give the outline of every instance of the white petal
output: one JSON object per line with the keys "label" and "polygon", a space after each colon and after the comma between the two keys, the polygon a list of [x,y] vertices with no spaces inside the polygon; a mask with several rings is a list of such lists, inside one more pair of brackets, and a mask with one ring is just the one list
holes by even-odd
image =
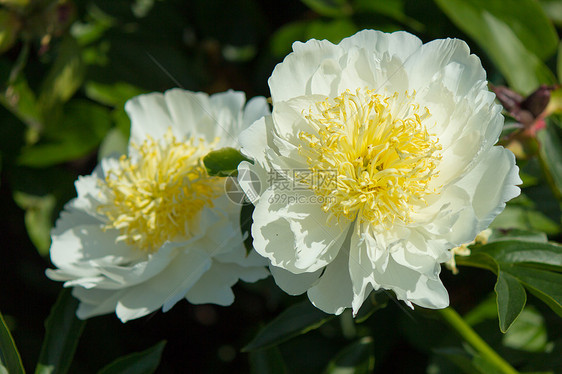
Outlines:
{"label": "white petal", "polygon": [[165,310],[169,310],[175,303],[185,297],[187,292],[211,266],[211,261],[208,256],[203,251],[191,249],[177,256],[171,264],[163,271],[149,280],[138,285],[127,289],[127,291],[120,299],[117,305],[116,310],[117,316],[124,322],[133,319],[139,318],[152,312],[163,306]]}
{"label": "white petal", "polygon": [[314,272],[308,272],[297,274],[291,272],[280,267],[270,266],[269,269],[277,285],[284,291],[290,295],[299,295],[307,291],[312,285],[319,278],[322,273],[323,269],[320,269]]}
{"label": "white petal", "polygon": [[341,250],[335,260],[330,263],[326,268],[316,284],[313,285],[307,292],[309,298],[313,305],[327,313],[336,314],[341,314],[347,308],[351,307],[354,294],[353,293],[352,284],[350,276],[348,262],[349,260],[347,251]]}
{"label": "white petal", "polygon": [[388,34],[374,30],[363,30],[350,37],[343,39],[339,45],[346,50],[354,48],[363,48],[372,53],[375,59],[387,53],[391,56],[398,56],[403,62],[423,45],[421,40],[412,34],[401,31]]}
{"label": "white petal", "polygon": [[344,51],[328,41],[324,40],[320,41],[312,39],[305,43],[297,42],[293,44],[293,52],[286,57],[282,63],[277,65],[268,81],[273,101],[274,104],[280,101],[285,101],[291,98],[304,95],[315,94],[320,94],[329,95],[331,92],[313,92],[310,87],[311,76],[322,66],[326,66],[339,58]]}
{"label": "white petal", "polygon": [[124,290],[114,291],[110,290],[86,289],[79,286],[73,288],[72,293],[73,296],[80,300],[80,303],[76,312],[77,317],[81,319],[85,319],[100,315],[108,314],[114,311],[118,301],[121,296],[125,291]]}
{"label": "white petal", "polygon": [[155,139],[161,139],[169,128],[173,126],[173,122],[171,118],[167,104],[163,94],[159,93],[151,93],[134,97],[125,103],[125,109],[131,120],[131,130],[130,141],[138,145],[142,144],[148,135]]}
{"label": "white petal", "polygon": [[293,191],[279,189],[279,186],[272,186],[261,197],[253,213],[252,235],[254,239],[254,246],[257,252],[271,261],[272,265],[284,268],[294,273],[313,272],[323,267],[332,261],[338,253],[345,238],[349,224],[344,222],[339,223],[335,222],[328,223],[329,215],[322,211],[320,204],[315,203],[316,197],[312,191]]}

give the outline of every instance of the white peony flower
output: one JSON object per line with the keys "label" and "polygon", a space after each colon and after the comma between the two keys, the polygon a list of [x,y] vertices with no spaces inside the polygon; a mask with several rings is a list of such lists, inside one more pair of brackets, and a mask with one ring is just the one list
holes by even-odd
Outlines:
{"label": "white peony flower", "polygon": [[[494,94],[488,91],[485,73],[477,56],[471,55],[464,41],[451,39],[437,40],[424,44],[416,37],[406,32],[387,33],[365,30],[343,40],[337,46],[325,40],[293,43],[293,52],[277,65],[269,80],[273,106],[272,114],[258,121],[241,134],[242,153],[254,159],[254,164],[244,162],[239,167],[240,184],[255,205],[252,232],[255,250],[270,260],[270,269],[278,285],[290,294],[307,293],[313,304],[325,312],[338,314],[350,306],[355,314],[372,290],[391,290],[411,308],[413,303],[428,308],[443,308],[449,304],[447,292],[439,278],[440,264],[451,259],[450,249],[473,240],[503,209],[506,202],[520,193],[518,171],[513,153],[496,145],[503,123],[500,106],[494,103]],[[247,175],[258,175],[260,183],[251,183]]]}
{"label": "white peony flower", "polygon": [[240,206],[230,202],[225,193],[223,178],[209,176],[200,159],[210,151],[224,147],[237,147],[237,136],[254,121],[269,112],[265,97],[253,98],[244,108],[245,94],[233,91],[212,95],[176,89],[161,93],[154,93],[135,97],[125,105],[132,122],[128,156],[103,159],[92,175],[79,178],[76,182],[77,197],[67,204],[52,232],[51,261],[59,269],[46,271],[52,280],[65,281],[64,287],[74,287],[73,295],[81,301],[76,315],[82,319],[114,311],[123,322],[144,316],[162,307],[165,312],[184,297],[193,304],[210,303],[229,306],[235,298],[230,288],[240,279],[251,282],[268,276],[264,260],[255,253],[246,255],[239,223]]}

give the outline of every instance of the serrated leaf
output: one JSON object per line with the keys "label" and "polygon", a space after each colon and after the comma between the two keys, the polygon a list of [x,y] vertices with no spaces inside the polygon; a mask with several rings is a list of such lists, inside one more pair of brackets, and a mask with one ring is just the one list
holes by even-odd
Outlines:
{"label": "serrated leaf", "polygon": [[131,354],[121,357],[99,371],[98,374],[150,374],[155,372],[159,365],[162,353],[166,344],[166,341],[161,341],[152,347],[144,351]]}
{"label": "serrated leaf", "polygon": [[282,343],[296,336],[306,333],[319,327],[328,321],[335,317],[335,315],[327,314],[316,308],[308,300],[292,305],[259,331],[252,341],[241,350],[247,352],[271,347]]}
{"label": "serrated leaf", "polygon": [[7,370],[11,374],[21,374],[25,373],[22,362],[21,363],[21,358],[11,334],[3,318],[2,314],[0,314],[0,362]]}
{"label": "serrated leaf", "polygon": [[230,147],[226,147],[221,149],[209,152],[203,159],[203,162],[210,176],[216,176],[224,177],[229,176],[233,176],[237,174],[237,168],[239,163],[243,161],[251,161],[240,153],[240,151]]}
{"label": "serrated leaf", "polygon": [[552,115],[546,119],[547,127],[537,133],[537,139],[539,143],[539,153],[541,161],[545,170],[545,173],[553,191],[558,200],[562,202],[562,121],[560,117]]}
{"label": "serrated leaf", "polygon": [[532,0],[435,0],[438,5],[458,27],[470,36],[485,50],[502,73],[512,88],[523,94],[527,94],[533,91],[542,83],[553,84],[555,79],[552,73],[541,60],[551,56],[557,48],[558,40],[556,31],[537,3]]}
{"label": "serrated leaf", "polygon": [[375,362],[374,351],[374,345],[372,337],[364,337],[359,340],[349,345],[339,352],[334,359],[330,361],[326,370],[325,369],[325,374],[368,374],[373,372]]}
{"label": "serrated leaf", "polygon": [[497,282],[495,286],[495,291],[497,295],[497,304],[500,329],[504,334],[507,331],[522,311],[526,303],[526,293],[524,288],[517,279],[508,273],[500,270],[498,274]]}
{"label": "serrated leaf", "polygon": [[252,374],[283,374],[287,373],[287,370],[281,354],[278,347],[271,347],[271,348],[253,351],[249,352],[249,357],[251,369]]}
{"label": "serrated leaf", "polygon": [[63,374],[67,372],[71,364],[80,336],[85,325],[85,321],[78,319],[75,314],[79,303],[71,294],[71,289],[62,289],[56,302],[52,308],[49,316],[45,322],[46,333],[43,342],[40,355],[36,369],[35,374]]}

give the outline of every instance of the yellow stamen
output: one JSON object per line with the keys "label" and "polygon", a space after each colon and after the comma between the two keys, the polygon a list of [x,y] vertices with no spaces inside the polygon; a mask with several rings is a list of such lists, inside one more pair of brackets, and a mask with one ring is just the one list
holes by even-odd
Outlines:
{"label": "yellow stamen", "polygon": [[[305,144],[299,147],[301,153],[307,157],[311,176],[299,181],[306,184],[318,195],[322,197],[323,209],[338,218],[344,217],[349,220],[357,219],[387,227],[396,222],[409,223],[416,204],[423,203],[426,195],[438,192],[436,188],[429,188],[429,182],[437,175],[436,166],[442,157],[438,151],[442,149],[436,137],[428,132],[426,125],[430,116],[429,110],[416,104],[413,95],[395,93],[391,96],[384,96],[373,91],[357,89],[355,94],[348,90],[337,97],[318,102],[303,113],[310,127],[310,131],[303,131],[298,135]],[[334,176],[331,183],[318,183],[329,179],[329,175]]]}
{"label": "yellow stamen", "polygon": [[104,229],[117,229],[121,232],[118,239],[148,252],[156,251],[164,242],[181,237],[188,237],[192,235],[193,224],[204,206],[212,206],[212,200],[222,193],[222,183],[220,178],[209,176],[200,158],[209,151],[201,139],[197,142],[193,139],[179,142],[169,129],[162,141],[158,142],[149,136],[141,146],[132,145],[138,152],[138,156],[132,159],[122,155],[119,161],[119,167],[107,173],[105,184],[109,194],[113,198],[111,202],[99,208],[99,212],[105,215],[109,220]]}

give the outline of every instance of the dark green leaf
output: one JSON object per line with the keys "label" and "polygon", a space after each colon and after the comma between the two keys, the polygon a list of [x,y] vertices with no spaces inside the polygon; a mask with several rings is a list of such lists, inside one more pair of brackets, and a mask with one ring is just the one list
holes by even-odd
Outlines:
{"label": "dark green leaf", "polygon": [[513,240],[505,240],[491,243],[472,249],[473,254],[481,253],[492,257],[500,266],[500,270],[503,266],[522,263],[532,263],[532,266],[539,268],[556,269],[562,272],[562,246],[555,243],[547,243]]}
{"label": "dark green leaf", "polygon": [[236,175],[238,164],[243,161],[250,161],[237,150],[230,147],[226,147],[209,153],[203,158],[203,162],[210,176],[219,176],[223,177]]}
{"label": "dark green leaf", "polygon": [[85,70],[81,54],[81,48],[73,37],[68,36],[63,41],[58,48],[57,57],[50,70],[43,82],[39,98],[40,106],[47,110],[58,103],[63,103],[69,100],[80,86],[83,79]]}
{"label": "dark green leaf", "polygon": [[271,322],[259,331],[252,341],[241,350],[246,352],[259,349],[268,348],[279,344],[301,334],[304,334],[319,327],[328,321],[335,317],[335,315],[326,314],[312,305],[309,300],[295,304],[288,308]]}
{"label": "dark green leaf", "polygon": [[537,139],[539,142],[539,153],[548,181],[551,186],[554,193],[557,198],[562,202],[562,121],[559,116],[550,116],[546,119],[547,127],[537,133]]}
{"label": "dark green leaf", "polygon": [[20,77],[7,88],[0,96],[0,103],[3,105],[31,129],[38,131],[42,128],[42,118],[34,92],[31,89],[25,79]]}
{"label": "dark green leaf", "polygon": [[19,161],[22,165],[36,167],[44,167],[76,159],[93,152],[105,136],[111,125],[111,121],[108,109],[96,104],[77,100],[67,104],[60,122],[50,128],[44,139],[22,151]]}
{"label": "dark green leaf", "polygon": [[542,232],[530,231],[518,229],[510,229],[508,230],[493,230],[492,234],[488,240],[488,242],[492,242],[504,240],[516,240],[538,242],[546,243],[549,240],[546,234]]}
{"label": "dark green leaf", "polygon": [[254,351],[251,351],[249,355],[250,357],[251,372],[254,374],[283,374],[287,373],[287,370],[281,354],[278,347],[271,347],[271,348]]}
{"label": "dark green leaf", "polygon": [[374,345],[372,337],[363,337],[363,338],[349,345],[339,352],[333,360],[331,360],[325,372],[327,374],[368,374],[373,372],[375,360],[374,353]]}
{"label": "dark green leaf", "polygon": [[521,283],[532,293],[544,302],[557,314],[562,317],[562,274],[523,266],[514,266],[509,269],[510,274],[518,278]]}
{"label": "dark green leaf", "polygon": [[0,314],[0,364],[6,368],[8,373],[12,374],[16,374],[25,373],[21,359],[18,351],[14,341],[8,328],[3,318],[2,314]]}
{"label": "dark green leaf", "polygon": [[375,312],[387,306],[389,299],[388,293],[384,291],[373,291],[365,301],[359,310],[354,318],[356,323],[361,323],[365,321]]}
{"label": "dark green leaf", "polygon": [[505,333],[510,327],[522,311],[526,303],[526,293],[524,288],[515,277],[505,272],[500,270],[498,274],[497,282],[495,286],[495,291],[497,295],[497,304],[500,328],[501,331]]}
{"label": "dark green leaf", "polygon": [[311,9],[318,13],[318,14],[330,17],[340,17],[350,15],[352,11],[351,7],[347,4],[346,0],[300,0],[305,4]]}
{"label": "dark green leaf", "polygon": [[452,347],[446,348],[440,348],[432,350],[437,354],[441,355],[447,358],[465,373],[470,374],[479,373],[479,371],[472,361],[472,357],[464,350],[460,348]]}
{"label": "dark green leaf", "polygon": [[137,352],[120,358],[116,360],[101,370],[98,374],[150,374],[156,371],[159,365],[162,353],[166,344],[166,341],[162,341],[147,350],[141,352]]}
{"label": "dark green leaf", "polygon": [[81,334],[86,321],[79,320],[75,314],[79,302],[71,294],[71,289],[63,289],[60,294],[57,301],[51,310],[51,312],[45,323],[46,333],[43,342],[39,359],[35,373],[38,374],[63,374],[67,372],[70,366]]}
{"label": "dark green leaf", "polygon": [[526,95],[536,89],[540,83],[555,83],[554,76],[541,60],[547,58],[553,54],[557,47],[558,39],[554,28],[536,1],[530,0],[435,0],[441,8],[458,27],[474,39],[488,54],[502,73],[512,88]]}
{"label": "dark green leaf", "polygon": [[383,15],[401,23],[419,32],[424,29],[424,25],[415,19],[406,15],[404,11],[404,0],[398,0],[374,1],[372,0],[356,0],[352,2],[356,13],[367,12]]}

